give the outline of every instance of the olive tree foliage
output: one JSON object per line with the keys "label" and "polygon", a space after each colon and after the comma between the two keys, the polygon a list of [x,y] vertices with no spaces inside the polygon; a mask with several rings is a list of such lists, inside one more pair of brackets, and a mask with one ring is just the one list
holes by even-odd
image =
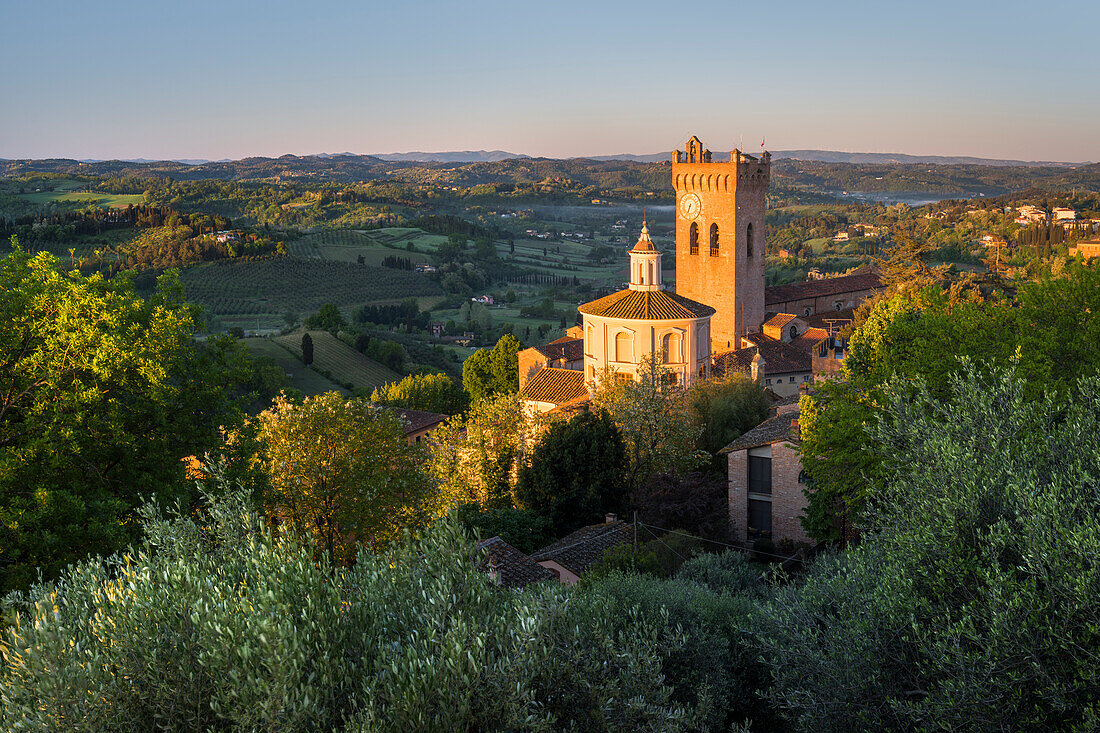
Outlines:
{"label": "olive tree foliage", "polygon": [[270,508],[274,516],[316,536],[320,547],[332,557],[348,562],[355,558],[359,544],[377,549],[396,538],[405,527],[417,525],[427,518],[431,502],[430,486],[424,468],[427,458],[420,444],[409,445],[400,418],[394,410],[331,392],[307,398],[298,404],[281,395],[257,419],[257,437],[263,446],[258,457],[266,472],[271,491]]}
{"label": "olive tree foliage", "polygon": [[142,511],[146,540],[125,555],[87,561],[70,568],[58,581],[6,599],[9,624],[0,643],[0,729],[17,730],[130,731],[142,730],[363,731],[511,730],[674,731],[688,724],[685,710],[673,703],[661,673],[663,655],[676,648],[679,637],[633,610],[621,614],[553,583],[519,592],[501,592],[478,567],[478,548],[454,523],[441,522],[419,539],[408,538],[382,555],[365,557],[352,568],[318,563],[311,536],[272,532],[242,493],[223,486],[198,515],[165,514],[151,505]]}
{"label": "olive tree foliage", "polygon": [[867,515],[867,536],[860,547],[817,563],[803,583],[780,590],[759,616],[761,654],[772,666],[772,697],[796,730],[922,729],[927,730],[1094,730],[1100,723],[1098,650],[1100,643],[1100,379],[1086,379],[1068,402],[1029,399],[1027,385],[1010,370],[980,371],[967,363],[945,398],[934,396],[925,385],[891,384],[882,419],[872,431],[884,457]]}
{"label": "olive tree foliage", "polygon": [[659,473],[690,470],[704,463],[709,457],[706,452],[696,449],[702,429],[701,425],[689,417],[686,409],[684,388],[671,382],[669,372],[660,363],[657,355],[648,355],[638,366],[638,380],[619,381],[609,369],[600,375],[592,401],[595,407],[607,412],[621,432],[628,456],[627,485],[631,494]]}

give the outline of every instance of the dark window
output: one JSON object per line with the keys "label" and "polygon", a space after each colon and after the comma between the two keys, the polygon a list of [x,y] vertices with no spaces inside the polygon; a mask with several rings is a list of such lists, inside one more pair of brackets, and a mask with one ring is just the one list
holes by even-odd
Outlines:
{"label": "dark window", "polygon": [[770,536],[772,528],[772,509],[770,501],[749,498],[748,501],[748,529],[751,536],[763,535],[764,536]]}
{"label": "dark window", "polygon": [[718,256],[719,252],[719,231],[717,223],[712,223],[710,227],[709,241],[710,251],[710,256]]}
{"label": "dark window", "polygon": [[772,475],[771,466],[771,458],[767,457],[755,456],[750,455],[748,459],[748,490],[750,493],[771,494]]}
{"label": "dark window", "polygon": [[754,252],[753,239],[753,227],[752,223],[749,223],[746,230],[746,253],[748,257],[752,257]]}
{"label": "dark window", "polygon": [[796,326],[791,326],[790,329],[790,339],[795,339],[798,335],[798,331]]}
{"label": "dark window", "polygon": [[796,382],[796,378],[793,376],[789,378],[789,382],[791,383],[795,383]]}
{"label": "dark window", "polygon": [[699,238],[698,223],[693,222],[690,227],[689,239],[690,245],[690,254],[694,255],[698,254],[699,248]]}

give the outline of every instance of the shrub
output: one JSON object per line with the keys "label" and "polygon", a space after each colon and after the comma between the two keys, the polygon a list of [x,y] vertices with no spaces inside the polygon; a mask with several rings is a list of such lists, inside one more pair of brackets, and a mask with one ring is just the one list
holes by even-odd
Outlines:
{"label": "shrub", "polygon": [[146,541],[124,556],[85,562],[70,568],[58,582],[8,600],[13,622],[0,643],[0,728],[47,730],[260,730],[264,731],[365,730],[680,730],[689,722],[661,677],[666,654],[677,649],[677,635],[634,609],[617,609],[553,583],[519,593],[501,593],[478,568],[475,546],[455,523],[441,523],[417,542],[410,538],[383,556],[366,556],[350,570],[316,562],[308,539],[272,534],[239,491],[210,496],[201,516],[164,515],[150,506],[143,510]]}

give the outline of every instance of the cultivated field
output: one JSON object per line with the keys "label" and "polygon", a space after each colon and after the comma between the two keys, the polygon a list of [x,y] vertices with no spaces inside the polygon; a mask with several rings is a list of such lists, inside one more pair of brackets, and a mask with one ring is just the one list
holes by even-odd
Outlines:
{"label": "cultivated field", "polygon": [[[331,374],[332,379],[340,384],[348,384],[369,389],[400,380],[402,376],[361,354],[326,331],[309,331],[314,345],[314,358],[313,367],[318,371]],[[272,338],[273,342],[287,349],[300,359],[302,332]]]}
{"label": "cultivated field", "polygon": [[352,263],[294,257],[249,261],[220,261],[187,268],[180,274],[189,300],[203,306],[215,314],[280,314],[290,310],[300,313],[316,311],[323,303],[331,303],[344,308],[372,302],[399,300],[406,297],[441,295],[438,284],[423,274]]}
{"label": "cultivated field", "polygon": [[241,341],[254,356],[267,356],[273,359],[285,372],[292,386],[300,390],[308,397],[331,391],[338,391],[344,394],[349,394],[348,390],[303,364],[299,357],[273,339],[261,338],[249,338]]}

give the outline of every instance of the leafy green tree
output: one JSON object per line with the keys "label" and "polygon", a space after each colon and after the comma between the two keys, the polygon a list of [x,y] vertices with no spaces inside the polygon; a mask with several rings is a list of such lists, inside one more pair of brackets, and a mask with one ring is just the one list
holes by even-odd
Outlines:
{"label": "leafy green tree", "polygon": [[668,371],[662,367],[656,356],[649,356],[639,365],[638,380],[620,381],[610,372],[601,375],[593,397],[593,405],[607,412],[621,432],[628,456],[627,484],[629,493],[633,494],[659,473],[685,471],[696,467],[707,461],[707,454],[695,448],[702,430],[686,413],[684,389],[668,380]]}
{"label": "leafy green tree", "polygon": [[531,510],[505,507],[492,509],[482,509],[477,503],[459,504],[454,509],[455,517],[474,534],[483,539],[499,536],[509,544],[526,553],[531,553],[549,544],[555,537],[552,522],[548,517]]}
{"label": "leafy green tree", "polygon": [[702,426],[698,447],[713,455],[741,435],[754,427],[767,418],[769,405],[764,389],[755,381],[741,374],[732,374],[722,378],[696,381],[687,391],[686,397],[689,413]]}
{"label": "leafy green tree", "polygon": [[324,330],[333,333],[343,330],[347,330],[348,326],[340,310],[334,304],[328,303],[324,303],[320,308],[317,313],[307,318],[305,322],[306,327],[312,329]]}
{"label": "leafy green tree", "polygon": [[49,579],[68,564],[94,553],[110,554],[135,539],[134,512],[146,496],[190,503],[194,489],[184,481],[184,456],[206,452],[220,443],[218,428],[240,422],[239,408],[232,396],[248,378],[247,362],[232,340],[217,336],[200,345],[193,340],[197,314],[182,301],[182,289],[173,271],[159,279],[156,293],[144,300],[135,295],[129,280],[62,271],[52,255],[31,256],[17,249],[0,261],[0,453],[0,592],[28,586],[40,570]]}
{"label": "leafy green tree", "polygon": [[314,347],[311,335],[307,332],[302,335],[301,341],[302,361],[307,366],[312,364],[314,360]]}
{"label": "leafy green tree", "polygon": [[852,729],[1089,730],[1099,723],[1095,692],[1100,681],[1094,653],[1100,642],[1100,562],[1100,501],[1095,478],[1100,472],[1100,379],[1086,378],[1068,402],[1030,399],[1026,384],[1010,371],[987,372],[967,365],[942,397],[927,384],[894,381],[884,395],[884,420],[872,430],[884,458],[868,516],[866,537],[858,547],[818,562],[803,582],[781,588],[758,616],[760,653],[772,670],[772,697],[792,730]]}
{"label": "leafy green tree", "polygon": [[531,452],[529,461],[520,467],[516,494],[521,505],[551,518],[555,531],[560,535],[601,520],[607,512],[621,512],[626,504],[626,453],[619,430],[605,411],[583,413],[571,419],[558,421],[552,424]]}
{"label": "leafy green tree", "polygon": [[388,384],[374,390],[370,398],[372,402],[399,407],[434,412],[447,415],[461,414],[468,407],[469,399],[464,389],[445,374],[419,374],[404,377],[400,382]]}
{"label": "leafy green tree", "polygon": [[532,433],[532,423],[525,417],[521,401],[516,394],[500,394],[473,403],[465,416],[452,418],[433,432],[430,470],[432,477],[440,489],[440,505],[436,514],[443,514],[453,506],[472,503],[484,509],[509,508],[514,506],[513,479]]}
{"label": "leafy green tree", "polygon": [[463,362],[462,373],[463,387],[470,397],[472,403],[476,404],[496,394],[495,383],[492,371],[490,351],[486,349],[478,349]]}
{"label": "leafy green tree", "polygon": [[498,341],[490,352],[490,370],[493,376],[496,391],[503,393],[511,393],[518,392],[518,353],[525,348],[522,343],[511,334],[505,334]]}
{"label": "leafy green tree", "polygon": [[298,405],[281,396],[258,417],[258,437],[264,446],[260,458],[267,471],[272,492],[271,513],[296,528],[316,536],[320,547],[332,558],[346,562],[354,561],[360,544],[376,550],[395,539],[404,528],[424,522],[429,504],[429,485],[423,469],[427,459],[419,445],[410,445],[396,412],[356,399],[348,400],[335,391],[307,398]]}
{"label": "leafy green tree", "polygon": [[510,334],[504,334],[492,349],[480,349],[466,359],[463,365],[463,386],[474,403],[495,395],[514,393],[518,392],[518,352],[524,348],[521,342]]}
{"label": "leafy green tree", "polygon": [[691,730],[724,733],[751,720],[751,730],[778,730],[773,709],[755,693],[767,684],[767,668],[758,663],[750,636],[757,607],[755,600],[765,588],[759,569],[753,569],[742,553],[732,551],[721,556],[703,554],[682,564],[675,577],[666,579],[645,575],[616,572],[584,580],[585,593],[610,607],[614,615],[629,619],[628,608],[637,608],[642,618],[669,629],[678,628],[683,642],[664,659],[662,673],[673,689],[673,699],[693,712]]}
{"label": "leafy green tree", "polygon": [[882,459],[870,431],[881,412],[882,390],[889,379],[922,379],[935,394],[946,394],[958,378],[961,357],[971,358],[984,364],[1007,365],[1016,353],[1018,312],[999,302],[951,301],[949,293],[936,285],[917,292],[901,293],[874,305],[868,316],[851,337],[840,381],[819,383],[815,395],[802,398],[800,424],[802,462],[810,482],[804,527],[817,539],[840,539],[846,528],[859,520]]}

